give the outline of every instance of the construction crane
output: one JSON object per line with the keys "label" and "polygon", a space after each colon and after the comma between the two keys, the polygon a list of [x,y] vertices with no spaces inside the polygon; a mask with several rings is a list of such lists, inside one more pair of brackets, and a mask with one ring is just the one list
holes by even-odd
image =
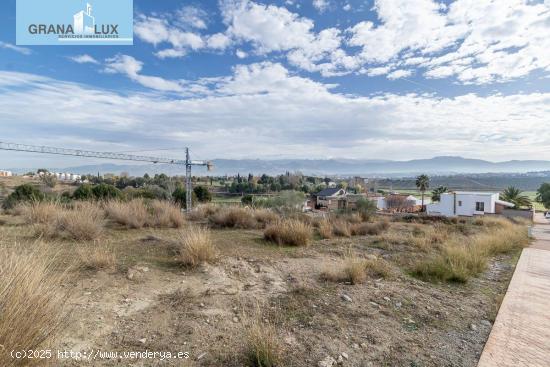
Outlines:
{"label": "construction crane", "polygon": [[191,160],[190,155],[189,148],[185,148],[186,154],[186,159],[182,160],[167,158],[161,158],[148,156],[134,155],[112,152],[100,152],[81,150],[60,148],[45,146],[37,146],[3,142],[0,141],[0,150],[6,150],[47,154],[74,156],[98,158],[103,159],[117,160],[136,161],[158,163],[180,165],[186,166],[186,177],[185,181],[186,187],[186,211],[189,212],[192,207],[192,179],[191,170],[192,166],[206,166],[208,171],[213,170],[213,165],[211,161]]}

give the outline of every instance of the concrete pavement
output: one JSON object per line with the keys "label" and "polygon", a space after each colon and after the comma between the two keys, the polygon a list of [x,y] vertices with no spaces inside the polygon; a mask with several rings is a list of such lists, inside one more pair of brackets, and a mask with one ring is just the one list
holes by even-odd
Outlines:
{"label": "concrete pavement", "polygon": [[478,364],[478,367],[550,367],[550,222],[540,214],[536,214],[535,223],[532,233],[536,239],[529,248],[523,250],[495,322]]}

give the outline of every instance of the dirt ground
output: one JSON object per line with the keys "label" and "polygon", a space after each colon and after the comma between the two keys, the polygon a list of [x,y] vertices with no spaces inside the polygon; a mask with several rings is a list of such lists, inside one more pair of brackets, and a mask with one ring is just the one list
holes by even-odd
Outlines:
{"label": "dirt ground", "polygon": [[[492,260],[488,269],[480,276],[465,284],[427,283],[411,277],[407,266],[419,250],[406,245],[387,245],[379,235],[324,240],[318,239],[308,248],[278,247],[264,241],[260,230],[213,230],[219,261],[192,269],[183,268],[175,261],[174,240],[178,230],[131,230],[111,227],[102,240],[116,254],[117,266],[111,271],[91,271],[73,267],[66,286],[72,289],[68,305],[72,311],[65,333],[52,346],[53,350],[81,351],[90,354],[97,352],[164,351],[189,353],[189,359],[128,359],[113,355],[110,359],[58,359],[56,366],[241,366],[245,365],[245,330],[254,318],[275,326],[284,349],[284,366],[317,366],[321,360],[333,358],[345,366],[475,366],[488,336],[502,296],[511,277],[516,256],[502,256]],[[385,279],[370,279],[361,285],[341,284],[321,280],[321,272],[335,265],[350,248],[361,256],[373,255],[386,259],[392,266],[392,276]],[[0,241],[6,243],[33,243],[30,229],[18,217],[0,214]],[[61,265],[75,263],[77,243],[56,240]],[[418,224],[392,223],[389,232],[405,233]]]}

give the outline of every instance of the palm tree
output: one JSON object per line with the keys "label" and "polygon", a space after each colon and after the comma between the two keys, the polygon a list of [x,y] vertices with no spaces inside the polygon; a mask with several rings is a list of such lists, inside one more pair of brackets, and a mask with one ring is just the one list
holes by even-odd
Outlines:
{"label": "palm tree", "polygon": [[427,175],[424,174],[420,175],[416,178],[416,187],[421,191],[422,195],[422,210],[424,210],[424,200],[425,192],[429,187],[429,178]]}
{"label": "palm tree", "polygon": [[506,188],[501,195],[501,199],[509,202],[514,204],[516,209],[518,209],[521,207],[528,207],[532,205],[532,203],[528,196],[522,195],[522,191],[515,187],[511,186]]}
{"label": "palm tree", "polygon": [[440,201],[441,197],[441,194],[448,192],[448,188],[445,186],[440,186],[432,190],[432,195],[431,197],[432,201]]}

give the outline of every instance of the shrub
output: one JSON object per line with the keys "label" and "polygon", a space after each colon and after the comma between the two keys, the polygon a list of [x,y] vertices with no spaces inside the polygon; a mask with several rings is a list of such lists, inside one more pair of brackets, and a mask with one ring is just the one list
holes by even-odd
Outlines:
{"label": "shrub", "polygon": [[377,209],[376,203],[374,201],[364,198],[360,198],[356,203],[356,209],[358,213],[362,218],[365,221],[369,219],[372,215],[376,213]]}
{"label": "shrub", "polygon": [[333,221],[332,226],[333,230],[333,234],[340,237],[350,237],[351,235],[351,227],[349,223],[343,220],[340,219],[338,220]]}
{"label": "shrub", "polygon": [[324,219],[318,223],[318,231],[320,236],[324,239],[329,239],[333,237],[333,230],[332,225],[329,220]]}
{"label": "shrub", "polygon": [[150,203],[151,219],[149,225],[154,227],[161,228],[179,228],[183,226],[185,222],[185,219],[181,211],[181,207],[167,201],[155,200]]}
{"label": "shrub", "polygon": [[351,226],[351,235],[378,235],[380,234],[389,227],[389,222],[384,220],[379,221],[372,223],[361,223],[355,224]]}
{"label": "shrub", "polygon": [[210,192],[206,187],[202,186],[196,186],[193,188],[193,192],[197,199],[200,203],[210,202],[212,200],[212,196]]}
{"label": "shrub", "polygon": [[296,210],[301,210],[302,207],[305,201],[305,195],[303,192],[295,191],[287,190],[289,191],[281,191],[277,196],[266,198],[257,198],[254,204],[259,207],[276,208],[293,211]]}
{"label": "shrub", "polygon": [[36,350],[46,346],[61,331],[68,314],[65,307],[66,293],[59,285],[65,281],[64,274],[54,273],[51,253],[36,249],[40,245],[35,245],[33,253],[23,253],[16,248],[1,248],[0,268],[0,366],[24,365],[20,361],[14,360],[10,355],[9,350]]}
{"label": "shrub", "polygon": [[49,224],[54,223],[57,219],[59,212],[64,209],[56,202],[35,202],[33,203],[22,203],[18,204],[17,210],[24,219],[27,224]]}
{"label": "shrub", "polygon": [[277,243],[279,245],[306,246],[310,243],[312,231],[311,226],[300,221],[291,219],[287,219],[267,226],[264,232],[264,238],[269,241]]}
{"label": "shrub", "polygon": [[190,227],[190,228],[180,233],[179,240],[179,249],[180,259],[183,264],[191,267],[195,267],[203,262],[212,262],[216,257],[216,251],[211,238],[209,230],[199,227]]}
{"label": "shrub", "polygon": [[250,366],[255,367],[275,367],[280,366],[282,362],[283,350],[279,337],[274,326],[269,323],[261,322],[259,317],[248,325],[246,333],[247,347],[246,354]]}
{"label": "shrub", "polygon": [[105,210],[108,217],[117,223],[125,226],[128,228],[132,228],[137,229],[142,228],[147,224],[149,215],[144,202],[140,199],[135,199],[128,202],[114,201],[110,201],[105,204]]}
{"label": "shrub", "polygon": [[82,184],[74,191],[73,195],[73,199],[78,200],[90,200],[94,199],[94,194],[92,189],[92,185],[88,184]]}
{"label": "shrub", "polygon": [[22,184],[24,185],[17,186],[14,191],[6,198],[3,204],[4,209],[11,209],[15,207],[18,203],[23,202],[35,202],[40,201],[44,199],[44,194],[37,188],[29,184]]}
{"label": "shrub", "polygon": [[61,213],[58,220],[58,227],[63,233],[67,237],[77,240],[94,240],[100,237],[103,232],[104,226],[104,213],[102,209],[96,205],[91,203],[84,202],[77,204],[73,210],[66,210]]}
{"label": "shrub", "polygon": [[96,200],[111,200],[118,199],[122,198],[122,192],[114,186],[108,184],[102,183],[92,187],[92,191],[93,195]]}
{"label": "shrub", "polygon": [[[186,208],[187,204],[186,203],[186,190],[185,188],[180,186],[176,188],[174,192],[172,193],[172,197],[175,202],[183,208]],[[192,202],[197,202],[197,198],[194,192],[192,194]]]}
{"label": "shrub", "polygon": [[233,207],[229,208],[225,208],[221,210],[209,218],[211,222],[214,226],[223,227],[249,229],[257,228],[258,224],[254,216],[254,212],[244,208]]}

